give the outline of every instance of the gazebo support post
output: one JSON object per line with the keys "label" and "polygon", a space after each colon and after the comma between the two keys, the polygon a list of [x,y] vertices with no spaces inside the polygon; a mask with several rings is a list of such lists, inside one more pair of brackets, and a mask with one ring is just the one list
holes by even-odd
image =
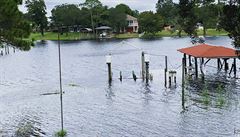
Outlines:
{"label": "gazebo support post", "polygon": [[183,57],[182,62],[182,109],[185,110],[185,97],[184,99],[185,95],[185,90],[184,92],[185,88],[185,77],[184,73],[185,67],[184,69],[185,64],[185,60]]}
{"label": "gazebo support post", "polygon": [[225,64],[224,68],[226,72],[229,68],[228,69],[228,64],[227,60],[229,59],[224,59],[224,66]]}
{"label": "gazebo support post", "polygon": [[218,57],[217,61],[217,65],[218,71],[220,70],[221,62],[221,61]]}
{"label": "gazebo support post", "polygon": [[186,76],[187,72],[187,60],[186,62],[187,58],[186,60],[186,54],[184,54],[184,72]]}
{"label": "gazebo support post", "polygon": [[195,74],[197,80],[198,77],[198,66],[197,57],[194,57],[195,61]]}
{"label": "gazebo support post", "polygon": [[191,55],[189,55],[189,66],[192,66],[191,57]]}
{"label": "gazebo support post", "polygon": [[165,82],[165,88],[167,88],[167,75],[168,67],[167,56],[165,56],[165,68],[164,72]]}
{"label": "gazebo support post", "polygon": [[204,58],[201,58],[200,69],[202,76],[201,74],[202,80],[204,80],[204,75],[203,68],[204,62]]}
{"label": "gazebo support post", "polygon": [[234,77],[236,77],[236,59],[235,57],[233,63],[234,67],[233,65],[234,69],[233,67],[234,71]]}

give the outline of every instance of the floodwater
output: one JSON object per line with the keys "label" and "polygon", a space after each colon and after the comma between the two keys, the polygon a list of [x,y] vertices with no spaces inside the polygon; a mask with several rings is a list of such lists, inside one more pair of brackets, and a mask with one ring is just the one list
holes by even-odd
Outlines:
{"label": "floodwater", "polygon": [[[182,56],[177,49],[190,45],[190,38],[163,38],[156,40],[142,40],[138,39],[116,40],[88,41],[83,41],[61,42],[62,58],[63,89],[65,93],[63,96],[64,118],[64,127],[67,131],[69,137],[236,137],[240,136],[240,81],[223,72],[217,72],[215,60],[210,61],[206,68],[207,72],[205,84],[200,80],[188,81],[186,83],[185,104],[187,108],[184,112],[181,105],[181,62]],[[57,41],[44,41],[42,42],[37,42],[35,47],[27,52],[18,51],[5,56],[0,56],[0,136],[5,137],[31,136],[50,137],[60,130],[60,105],[59,90],[58,56]],[[141,52],[144,51],[150,54],[150,71],[153,76],[153,81],[147,85],[143,81],[139,79],[135,82],[132,78],[132,70],[140,78],[141,64]],[[164,89],[164,55],[168,55],[169,70],[177,70],[177,84],[176,88]],[[110,86],[107,79],[107,66],[105,62],[105,55],[112,53],[113,82]],[[218,45],[223,45],[231,47],[231,40],[226,37],[208,37],[205,42]],[[124,78],[121,83],[118,78],[121,70]],[[206,96],[205,91],[208,91]]]}

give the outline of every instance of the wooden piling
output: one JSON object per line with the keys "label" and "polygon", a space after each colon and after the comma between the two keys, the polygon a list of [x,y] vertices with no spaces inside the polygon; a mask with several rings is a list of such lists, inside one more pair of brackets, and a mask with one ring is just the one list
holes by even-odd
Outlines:
{"label": "wooden piling", "polygon": [[198,77],[198,61],[196,57],[194,57],[195,61],[195,75],[197,79]]}
{"label": "wooden piling", "polygon": [[191,57],[191,55],[189,55],[189,66],[192,66]]}
{"label": "wooden piling", "polygon": [[184,69],[185,64],[183,63],[185,63],[185,59],[183,57],[182,62],[182,107],[184,111],[185,109],[185,90],[184,92],[185,88],[185,76],[184,72],[185,68]]}
{"label": "wooden piling", "polygon": [[219,71],[221,66],[221,61],[218,57],[217,62],[217,67]]}
{"label": "wooden piling", "polygon": [[144,82],[145,79],[145,53],[143,51],[141,56],[142,68],[142,78]]}
{"label": "wooden piling", "polygon": [[171,88],[172,84],[171,77],[169,75],[169,88]]}
{"label": "wooden piling", "polygon": [[108,69],[108,78],[109,82],[112,82],[112,76],[111,63],[107,63]]}
{"label": "wooden piling", "polygon": [[236,59],[235,57],[233,62],[234,68],[233,67],[234,71],[234,77],[236,77],[236,70],[237,72],[236,63]]}
{"label": "wooden piling", "polygon": [[167,75],[168,67],[167,56],[165,56],[165,67],[164,72],[165,84],[166,89],[167,87]]}
{"label": "wooden piling", "polygon": [[132,71],[132,75],[135,82],[137,79],[137,77],[134,71]]}
{"label": "wooden piling", "polygon": [[186,76],[187,73],[187,61],[186,54],[184,54],[184,66],[185,64],[184,70]]}
{"label": "wooden piling", "polygon": [[224,67],[225,71],[228,71],[229,67],[228,69],[228,64],[227,60],[229,59],[224,59]]}
{"label": "wooden piling", "polygon": [[122,77],[123,79],[122,74],[122,72],[120,70],[120,78],[119,78],[122,83]]}
{"label": "wooden piling", "polygon": [[146,68],[146,83],[150,82],[149,81],[149,62],[145,62]]}

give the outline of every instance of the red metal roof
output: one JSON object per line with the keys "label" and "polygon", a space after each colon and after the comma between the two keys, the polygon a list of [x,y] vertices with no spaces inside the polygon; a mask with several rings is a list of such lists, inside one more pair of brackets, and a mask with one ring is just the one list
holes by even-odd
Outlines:
{"label": "red metal roof", "polygon": [[238,57],[235,50],[233,49],[221,46],[214,46],[206,44],[201,44],[199,45],[186,48],[183,48],[178,50],[179,52],[199,58],[233,58]]}

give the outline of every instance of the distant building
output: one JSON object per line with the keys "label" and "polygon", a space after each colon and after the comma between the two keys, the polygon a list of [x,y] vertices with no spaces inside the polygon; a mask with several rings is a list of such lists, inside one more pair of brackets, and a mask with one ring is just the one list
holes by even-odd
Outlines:
{"label": "distant building", "polygon": [[134,17],[130,15],[127,15],[127,19],[126,19],[128,23],[128,27],[126,28],[126,32],[134,33],[138,33],[139,28],[139,24],[137,18]]}

